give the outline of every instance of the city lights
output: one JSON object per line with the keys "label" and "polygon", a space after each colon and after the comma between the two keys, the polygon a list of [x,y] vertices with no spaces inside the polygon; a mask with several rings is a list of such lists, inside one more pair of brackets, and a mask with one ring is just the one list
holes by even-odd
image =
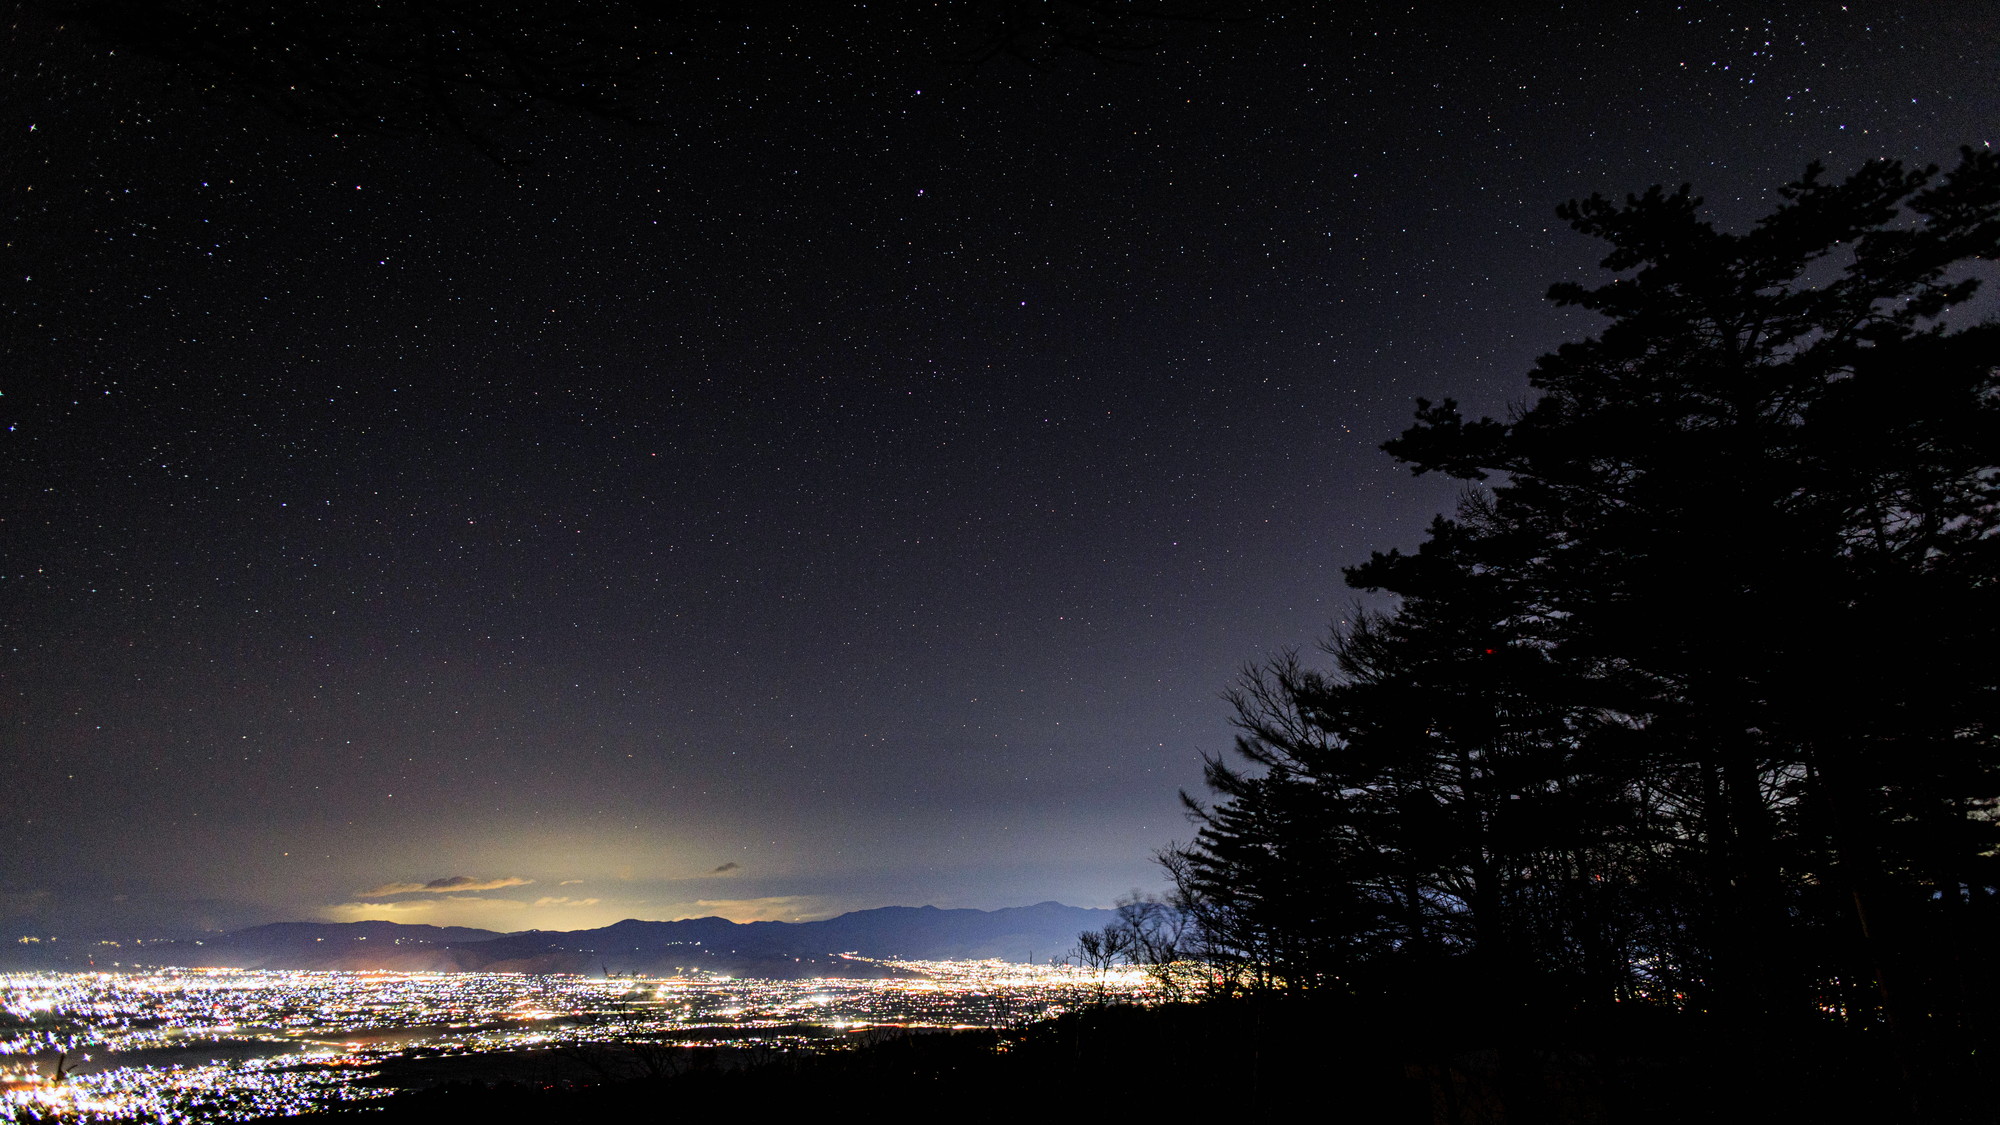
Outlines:
{"label": "city lights", "polygon": [[0,975],[0,1121],[53,1112],[81,1120],[225,1121],[303,1112],[342,1101],[385,1096],[397,1087],[381,1068],[392,1060],[626,1045],[835,1050],[861,1031],[1009,1026],[1048,1017],[1109,993],[1142,998],[1143,982],[1135,973],[1102,975],[1084,969],[1007,963],[882,961],[850,957],[895,973],[891,977],[764,980],[703,976],[640,978],[486,973],[291,972],[214,969]]}

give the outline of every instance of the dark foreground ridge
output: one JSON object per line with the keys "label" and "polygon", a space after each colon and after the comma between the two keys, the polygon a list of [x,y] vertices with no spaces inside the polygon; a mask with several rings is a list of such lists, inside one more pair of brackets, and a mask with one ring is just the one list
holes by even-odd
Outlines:
{"label": "dark foreground ridge", "polygon": [[383,922],[271,924],[202,939],[120,946],[46,944],[5,950],[6,967],[78,969],[136,965],[284,970],[561,972],[663,975],[695,970],[774,979],[834,976],[881,976],[891,970],[837,955],[916,960],[975,959],[1046,960],[1073,947],[1079,932],[1106,925],[1113,912],[1048,902],[992,911],[889,906],[802,924],[770,921],[737,923],[718,917],[662,921],[626,920],[595,930],[512,933]]}
{"label": "dark foreground ridge", "polygon": [[[1012,1030],[919,1034],[819,1052],[750,1054],[728,1048],[609,1047],[596,1054],[549,1051],[517,1058],[517,1080],[491,1086],[459,1083],[315,1117],[398,1123],[472,1118],[487,1123],[636,1120],[671,1109],[678,1115],[739,1112],[753,1105],[766,1120],[823,1111],[831,1106],[917,1108],[963,1121],[1112,1119],[1138,1111],[1158,1120],[1201,1120],[1277,1110],[1369,1123],[1547,1122],[1555,1123],[1781,1120],[1891,1121],[1902,1104],[1893,1066],[1877,1041],[1824,1025],[1755,1035],[1686,1016],[1635,1007],[1553,1021],[1467,1011],[1431,1003],[1325,1003],[1271,997],[1155,1007],[1105,1006]],[[1933,1121],[1991,1120],[1975,1103],[1977,1075],[1939,1070],[1931,1074]],[[604,1082],[621,1062],[640,1079]]]}

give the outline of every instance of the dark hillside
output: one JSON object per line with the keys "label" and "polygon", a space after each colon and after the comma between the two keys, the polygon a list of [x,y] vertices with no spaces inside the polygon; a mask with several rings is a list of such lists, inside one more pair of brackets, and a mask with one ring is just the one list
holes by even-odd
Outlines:
{"label": "dark hillside", "polygon": [[[1330,1119],[1372,1123],[1589,1123],[1775,1120],[1896,1120],[1896,1092],[1876,1077],[1892,1071],[1877,1042],[1843,1032],[1751,1038],[1684,1017],[1631,1008],[1582,1021],[1530,1022],[1424,1004],[1325,1003],[1271,997],[1260,1001],[1096,1009],[1016,1030],[913,1035],[822,1054],[765,1055],[755,1065],[734,1065],[729,1052],[695,1048],[656,1068],[673,1076],[611,1085],[560,1087],[590,1080],[590,1067],[553,1057],[533,1085],[446,1088],[392,1099],[368,1119],[386,1125],[471,1115],[490,1123],[636,1119],[670,1105],[676,1114],[736,1113],[753,1104],[765,1118],[822,1114],[829,1106],[912,1109],[964,1121],[1111,1119],[1136,1113],[1163,1120],[1235,1119],[1304,1109]],[[1933,1121],[1983,1121],[1977,1074],[1938,1075]]]}

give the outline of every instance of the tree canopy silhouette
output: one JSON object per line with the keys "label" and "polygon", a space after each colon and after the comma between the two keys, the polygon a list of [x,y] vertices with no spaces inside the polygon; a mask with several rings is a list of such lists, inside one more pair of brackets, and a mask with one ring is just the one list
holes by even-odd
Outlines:
{"label": "tree canopy silhouette", "polygon": [[2000,568],[2000,323],[1971,315],[1985,265],[2000,255],[2000,158],[1970,149],[1949,173],[1876,161],[1837,181],[1816,166],[1780,190],[1780,206],[1743,234],[1716,230],[1689,189],[1568,203],[1558,212],[1577,230],[1609,243],[1604,285],[1555,285],[1552,300],[1605,314],[1607,328],[1541,359],[1531,378],[1539,397],[1507,419],[1466,419],[1453,402],[1418,402],[1416,424],[1384,448],[1419,473],[1438,471],[1470,482],[1466,501],[1412,554],[1390,551],[1346,571],[1350,586],[1397,595],[1394,612],[1359,614],[1327,643],[1334,669],[1314,672],[1290,657],[1251,672],[1233,698],[1242,732],[1235,761],[1208,762],[1213,804],[1190,801],[1199,835],[1170,855],[1179,893],[1229,980],[1286,988],[1361,987],[1399,965],[1453,963],[1504,997],[1524,987],[1577,1004],[1643,1000],[1751,1021],[1831,1019],[1918,1035],[1965,1032],[1997,998],[1980,952],[2000,921],[2000,760],[1995,744]]}

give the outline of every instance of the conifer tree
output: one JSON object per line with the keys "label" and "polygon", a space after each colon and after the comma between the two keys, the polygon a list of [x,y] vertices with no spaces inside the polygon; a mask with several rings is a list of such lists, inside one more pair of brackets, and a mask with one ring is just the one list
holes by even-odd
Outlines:
{"label": "conifer tree", "polygon": [[[1602,703],[1626,710],[1645,733],[1647,776],[1667,780],[1692,818],[1708,898],[1698,909],[1716,1003],[1758,1013],[1799,1009],[1831,966],[1801,966],[1792,954],[1811,887],[1842,887],[1884,1003],[1893,1017],[1899,956],[1875,931],[1915,925],[1907,915],[1944,886],[1967,886],[1989,826],[1975,815],[1994,792],[1992,731],[1977,702],[1997,685],[1991,652],[2000,327],[1951,320],[1980,285],[1969,264],[2000,255],[2000,159],[1972,152],[1947,176],[1879,161],[1836,184],[1815,167],[1782,191],[1784,204],[1745,235],[1722,233],[1700,218],[1698,198],[1655,190],[1616,206],[1597,197],[1562,209],[1573,226],[1612,244],[1604,266],[1623,275],[1595,289],[1557,285],[1551,297],[1613,318],[1604,333],[1544,358],[1532,379],[1542,397],[1512,421],[1465,423],[1449,405],[1421,408],[1419,424],[1388,448],[1415,467],[1477,479],[1500,473],[1485,564],[1555,610],[1543,638],[1603,687]],[[1956,853],[1918,855],[1903,841],[1957,839]],[[1392,589],[1394,563],[1375,568]]]}
{"label": "conifer tree", "polygon": [[[1203,832],[1182,858],[1194,894],[1255,932],[1263,945],[1366,961],[1440,951],[1468,957],[1496,976],[1537,975],[1577,998],[1663,996],[1749,1020],[1839,1012],[1852,1021],[1962,1026],[1992,989],[1973,944],[2000,920],[1994,799],[2000,788],[1992,705],[2000,691],[2000,324],[1969,315],[1984,264],[2000,258],[2000,158],[1970,150],[1949,174],[1878,161],[1837,182],[1813,166],[1748,233],[1718,232],[1688,189],[1570,203],[1559,211],[1576,229],[1609,243],[1604,286],[1557,285],[1551,298],[1606,315],[1606,330],[1540,360],[1533,404],[1507,420],[1463,418],[1453,403],[1419,402],[1417,425],[1384,447],[1418,472],[1443,471],[1482,488],[1414,554],[1383,553],[1349,572],[1350,584],[1400,596],[1396,612],[1362,620],[1333,639],[1333,675],[1280,664],[1237,697],[1245,768],[1210,763],[1217,804],[1196,807]],[[1329,920],[1282,902],[1307,887],[1322,897]]]}

